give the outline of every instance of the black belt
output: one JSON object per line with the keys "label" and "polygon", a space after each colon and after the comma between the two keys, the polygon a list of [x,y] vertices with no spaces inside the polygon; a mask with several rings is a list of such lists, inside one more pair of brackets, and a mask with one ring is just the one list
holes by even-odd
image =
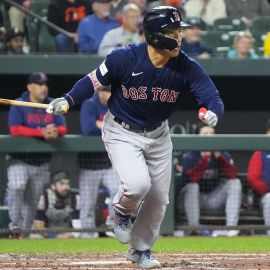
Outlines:
{"label": "black belt", "polygon": [[162,125],[161,124],[161,123],[157,125],[148,127],[136,127],[128,124],[124,122],[124,121],[117,117],[115,117],[113,118],[115,122],[123,126],[124,128],[129,130],[132,131],[140,133],[143,132],[149,132],[153,131]]}

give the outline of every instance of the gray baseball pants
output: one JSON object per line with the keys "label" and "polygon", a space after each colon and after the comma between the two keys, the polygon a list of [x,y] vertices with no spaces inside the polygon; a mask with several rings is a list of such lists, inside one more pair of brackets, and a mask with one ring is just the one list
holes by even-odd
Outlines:
{"label": "gray baseball pants", "polygon": [[[262,198],[261,201],[261,205],[262,205],[264,221],[265,225],[270,225],[270,193],[266,193]],[[270,230],[269,231],[268,229],[267,234],[270,235]]]}
{"label": "gray baseball pants", "polygon": [[133,248],[139,250],[146,250],[151,248],[159,234],[160,226],[164,216],[169,199],[168,195],[171,180],[172,152],[172,145],[167,121],[162,123],[162,125],[153,131],[145,133],[137,133],[126,129],[114,121],[112,114],[109,112],[105,115],[103,131],[103,140],[108,153],[114,167],[119,178],[120,183],[118,192],[114,200],[114,206],[116,210],[125,215],[132,214],[138,210],[137,216],[134,224],[130,243]]}
{"label": "gray baseball pants", "polygon": [[[118,189],[118,181],[117,176],[113,168],[108,169],[97,170],[81,169],[79,176],[80,204],[80,217],[82,228],[96,228],[95,210],[99,186],[101,181],[105,187],[109,189],[112,200]],[[109,204],[109,216],[112,217],[114,216],[112,204]]]}
{"label": "gray baseball pants", "polygon": [[9,229],[31,229],[33,220],[36,214],[36,211],[39,198],[43,190],[44,185],[49,183],[49,164],[44,164],[41,166],[33,166],[20,161],[14,161],[8,168],[7,174],[8,178],[8,198],[9,216],[11,221],[9,225]]}
{"label": "gray baseball pants", "polygon": [[[200,209],[205,210],[217,210],[225,208],[226,216],[226,226],[235,226],[238,224],[241,201],[242,188],[241,183],[239,179],[234,179],[232,180],[225,180],[220,183],[213,191],[207,194],[201,193],[200,195],[199,187],[199,183],[189,183],[181,190],[180,195],[180,204],[181,204],[181,197],[184,196],[184,207],[189,226],[199,226]],[[183,208],[183,205],[178,205],[180,209]]]}

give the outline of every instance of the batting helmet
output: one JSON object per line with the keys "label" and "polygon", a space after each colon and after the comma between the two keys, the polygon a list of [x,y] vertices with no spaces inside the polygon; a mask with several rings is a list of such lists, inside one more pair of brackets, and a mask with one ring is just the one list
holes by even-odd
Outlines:
{"label": "batting helmet", "polygon": [[181,27],[186,27],[190,26],[190,25],[182,21],[182,17],[180,13],[176,8],[168,6],[160,6],[152,9],[147,12],[144,17],[143,24],[144,32],[147,43],[153,46],[153,47],[168,51],[171,51],[178,47],[178,43],[175,39],[165,36],[166,29],[167,30],[173,29]]}

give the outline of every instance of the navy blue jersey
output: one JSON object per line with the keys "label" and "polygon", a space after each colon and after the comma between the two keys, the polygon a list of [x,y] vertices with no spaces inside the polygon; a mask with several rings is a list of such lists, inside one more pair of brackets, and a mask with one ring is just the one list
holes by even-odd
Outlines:
{"label": "navy blue jersey", "polygon": [[169,59],[163,68],[156,68],[152,63],[148,55],[146,43],[135,43],[113,51],[96,70],[90,73],[89,76],[96,90],[101,85],[111,85],[112,95],[108,103],[108,107],[113,114],[128,124],[140,127],[146,127],[159,125],[163,121],[167,119],[176,109],[181,100],[183,92],[191,92],[195,97],[199,105],[204,105],[210,110],[216,113],[220,118],[223,112],[223,104],[219,96],[219,93],[212,81],[199,64],[181,51],[177,57]]}
{"label": "navy blue jersey", "polygon": [[93,96],[93,97],[83,102],[80,113],[80,117],[81,131],[83,135],[87,136],[91,135],[94,136],[96,135],[101,136],[101,129],[97,128],[96,123],[97,120],[103,121],[104,116],[108,110],[108,109],[107,105],[102,104],[99,99],[98,96]]}
{"label": "navy blue jersey", "polygon": [[[99,97],[96,95],[91,98],[84,101],[81,107],[80,115],[81,131],[84,136],[101,136],[101,130],[96,125],[96,121],[99,120],[103,121],[104,116],[108,110],[108,107],[100,102]],[[92,152],[90,153],[79,153],[78,158],[78,164],[80,168],[95,170],[99,170],[108,169],[112,166],[107,153],[105,152]]]}

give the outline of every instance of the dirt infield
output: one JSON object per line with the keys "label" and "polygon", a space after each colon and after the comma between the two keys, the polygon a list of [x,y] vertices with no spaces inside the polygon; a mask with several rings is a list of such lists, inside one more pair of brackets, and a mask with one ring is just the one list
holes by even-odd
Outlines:
{"label": "dirt infield", "polygon": [[[89,253],[91,254],[66,254],[30,255],[0,254],[0,269],[11,270],[15,269],[28,270],[49,270],[53,269],[62,270],[90,270],[94,269],[96,270],[117,269],[121,270],[140,269],[136,265],[131,263],[124,259],[124,255],[122,253],[100,254]],[[161,253],[156,254],[156,256],[161,262],[163,270],[177,270],[188,269],[196,270],[198,269],[203,270],[207,269],[208,270],[259,270],[270,269],[270,254],[205,254]]]}

